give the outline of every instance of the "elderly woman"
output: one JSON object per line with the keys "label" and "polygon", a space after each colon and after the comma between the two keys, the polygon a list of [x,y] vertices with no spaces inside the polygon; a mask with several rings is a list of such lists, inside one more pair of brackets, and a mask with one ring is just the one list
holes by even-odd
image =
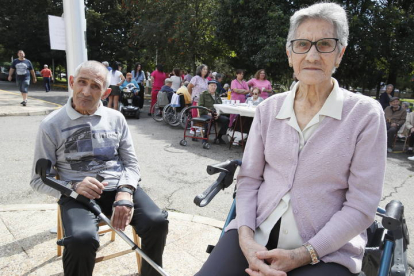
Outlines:
{"label": "elderly woman", "polygon": [[251,101],[252,105],[256,105],[255,106],[262,102],[264,100],[261,96],[261,89],[257,88],[259,87],[254,87],[252,91],[252,96],[248,98],[247,98],[246,102],[248,105]]}
{"label": "elderly woman", "polygon": [[[198,66],[196,70],[196,74],[191,80],[187,87],[188,91],[191,95],[193,103],[193,105],[197,106],[200,96],[200,94],[204,91],[208,90],[208,82],[207,78],[208,74],[208,69],[207,65],[203,64],[199,66]],[[193,109],[192,114],[193,118],[198,116],[197,111],[196,109]]]}
{"label": "elderly woman", "polygon": [[198,275],[249,275],[253,276],[266,275],[354,275],[360,272],[366,239],[366,230],[374,220],[376,209],[381,197],[386,158],[386,127],[381,106],[373,99],[341,89],[332,74],[339,66],[347,45],[348,25],[345,10],[338,5],[331,3],[320,3],[298,11],[291,17],[286,49],[288,60],[298,80],[293,90],[276,95],[264,101],[257,107],[238,178],[236,201],[237,215],[226,229],[226,233],[220,240]]}
{"label": "elderly woman", "polygon": [[261,97],[264,99],[268,98],[272,93],[273,92],[271,84],[267,79],[266,73],[264,69],[259,69],[256,73],[253,79],[250,80],[246,83],[251,87],[258,87],[261,91]]}

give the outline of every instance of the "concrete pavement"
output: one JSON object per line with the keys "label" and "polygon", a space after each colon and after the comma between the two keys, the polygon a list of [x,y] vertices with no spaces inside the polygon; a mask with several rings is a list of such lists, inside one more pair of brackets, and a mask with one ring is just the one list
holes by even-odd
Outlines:
{"label": "concrete pavement", "polygon": [[21,105],[22,99],[21,95],[19,92],[0,90],[0,116],[25,116],[46,115],[61,107],[61,105],[50,102],[43,100],[33,98],[29,96],[27,106]]}
{"label": "concrete pavement", "polygon": [[[61,257],[56,256],[56,234],[50,233],[50,229],[56,228],[57,204],[34,204],[32,205],[4,205],[0,206],[0,257],[0,275],[63,275],[63,271]],[[209,255],[205,251],[208,244],[215,244],[218,240],[223,222],[203,217],[173,212],[169,211],[169,231],[164,256],[164,269],[172,276],[187,276],[194,275],[202,265]],[[137,267],[134,254],[133,253],[95,264],[94,275],[137,275]],[[110,232],[100,237],[101,245],[96,257],[126,250],[130,247],[118,236],[114,242],[110,242]],[[129,226],[124,233],[131,237],[131,230]]]}

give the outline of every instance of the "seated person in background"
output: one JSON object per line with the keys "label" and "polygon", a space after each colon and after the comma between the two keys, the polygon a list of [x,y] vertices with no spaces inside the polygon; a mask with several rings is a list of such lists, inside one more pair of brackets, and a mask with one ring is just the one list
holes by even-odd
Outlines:
{"label": "seated person in background", "polygon": [[400,107],[400,101],[398,97],[392,97],[390,100],[390,106],[387,106],[384,111],[386,121],[387,131],[387,138],[388,152],[392,152],[393,148],[393,143],[396,135],[400,127],[405,123],[407,111]]}
{"label": "seated person in background", "polygon": [[[63,267],[65,276],[93,275],[96,253],[99,247],[98,225],[99,219],[81,203],[68,197],[63,196],[56,190],[45,185],[35,171],[37,159],[44,158],[52,161],[52,173],[57,173],[66,184],[79,194],[95,201],[105,215],[112,215],[113,227],[122,231],[130,223],[142,239],[142,250],[154,261],[162,267],[162,258],[168,231],[167,212],[160,210],[139,185],[140,177],[140,170],[131,135],[125,119],[120,112],[103,106],[100,100],[110,94],[107,68],[97,61],[87,61],[79,65],[74,74],[69,79],[69,84],[73,91],[73,97],[69,98],[66,105],[50,114],[41,122],[36,141],[32,178],[30,184],[34,190],[59,198],[59,207],[61,212],[65,238],[64,237]],[[151,276],[160,275],[143,259],[142,275]],[[101,183],[95,178],[99,174],[105,180]]]}
{"label": "seated person in background", "polygon": [[404,110],[406,110],[407,113],[410,113],[411,111],[410,104],[407,102],[402,102],[402,105],[401,105]]}
{"label": "seated person in background", "polygon": [[[189,92],[188,91],[188,90],[184,83],[176,92],[176,94],[181,95],[179,94],[183,94],[184,95],[185,105],[191,105],[192,101],[191,100],[191,96]],[[187,83],[188,85],[188,82]]]}
{"label": "seated person in background", "polygon": [[174,90],[172,88],[172,82],[171,78],[166,78],[165,81],[165,85],[161,87],[160,91],[167,92],[169,102],[171,102],[172,94],[173,96]]}
{"label": "seated person in background", "polygon": [[142,106],[143,102],[142,104],[143,99],[139,96],[140,88],[140,87],[136,81],[133,77],[132,73],[127,73],[126,76],[126,78],[122,85],[120,87],[121,93],[126,87],[128,90],[129,91],[133,91],[134,95],[133,100],[133,105],[136,106]]}
{"label": "seated person in background", "polygon": [[253,105],[257,105],[264,100],[260,95],[261,92],[259,88],[255,87],[254,87],[252,91],[252,96],[248,98],[247,98],[246,102],[248,105],[250,101],[251,103],[252,101]]}
{"label": "seated person in background", "polygon": [[[215,111],[214,104],[222,104],[221,98],[215,96],[216,88],[217,90],[217,85],[215,80],[210,80],[212,81],[208,81],[208,91],[201,92],[198,105],[205,107],[211,110],[213,110],[213,114],[208,112],[204,110],[200,110],[200,117],[209,118],[213,116],[215,121],[219,122],[221,126],[217,138],[217,142],[221,144],[227,144],[221,137],[226,134],[227,129],[229,122],[229,118],[223,115],[218,115]],[[207,135],[207,129],[204,134]]]}
{"label": "seated person in background", "polygon": [[[411,154],[413,153],[414,139],[414,112],[410,112],[412,113],[408,113],[406,119],[402,133],[405,137],[408,137],[408,146],[407,153]],[[407,158],[410,160],[414,160],[414,156],[410,157]]]}
{"label": "seated person in background", "polygon": [[216,95],[220,97],[224,96],[224,95],[226,92],[226,90],[222,87],[221,82],[223,78],[222,74],[218,73],[217,73],[215,77],[215,78],[217,82],[217,86]]}

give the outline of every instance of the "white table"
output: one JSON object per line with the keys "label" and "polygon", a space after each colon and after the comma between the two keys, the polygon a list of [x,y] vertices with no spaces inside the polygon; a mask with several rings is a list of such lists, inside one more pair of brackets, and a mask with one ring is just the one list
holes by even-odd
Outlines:
{"label": "white table", "polygon": [[254,117],[256,109],[256,106],[249,107],[245,105],[240,105],[222,104],[214,104],[214,108],[221,114],[238,114],[241,116],[250,117]]}
{"label": "white table", "polygon": [[238,120],[236,120],[235,124],[233,127],[233,132],[230,143],[229,148],[230,149],[232,145],[232,143],[234,139],[234,134],[238,123],[240,125],[240,127],[242,146],[244,149],[244,141],[242,125],[242,116],[245,117],[254,117],[256,109],[256,106],[252,106],[250,107],[243,104],[242,105],[220,104],[214,104],[214,107],[219,114],[236,114],[240,115]]}

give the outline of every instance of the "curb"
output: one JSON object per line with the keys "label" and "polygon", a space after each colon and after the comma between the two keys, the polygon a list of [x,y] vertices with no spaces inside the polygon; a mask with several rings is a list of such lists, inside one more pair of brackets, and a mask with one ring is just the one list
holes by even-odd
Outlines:
{"label": "curb", "polygon": [[[201,216],[182,213],[170,211],[167,210],[169,219],[173,219],[201,224],[202,224],[220,229],[224,228],[223,227],[225,222],[210,218]],[[57,204],[11,204],[9,205],[0,205],[0,213],[5,212],[15,212],[36,211],[40,211],[57,210]]]}
{"label": "curb", "polygon": [[0,113],[0,117],[15,116],[31,116],[46,115],[50,114],[52,112],[58,108],[56,108],[54,109],[42,111],[26,112],[17,112],[13,113],[9,112],[5,113]]}

